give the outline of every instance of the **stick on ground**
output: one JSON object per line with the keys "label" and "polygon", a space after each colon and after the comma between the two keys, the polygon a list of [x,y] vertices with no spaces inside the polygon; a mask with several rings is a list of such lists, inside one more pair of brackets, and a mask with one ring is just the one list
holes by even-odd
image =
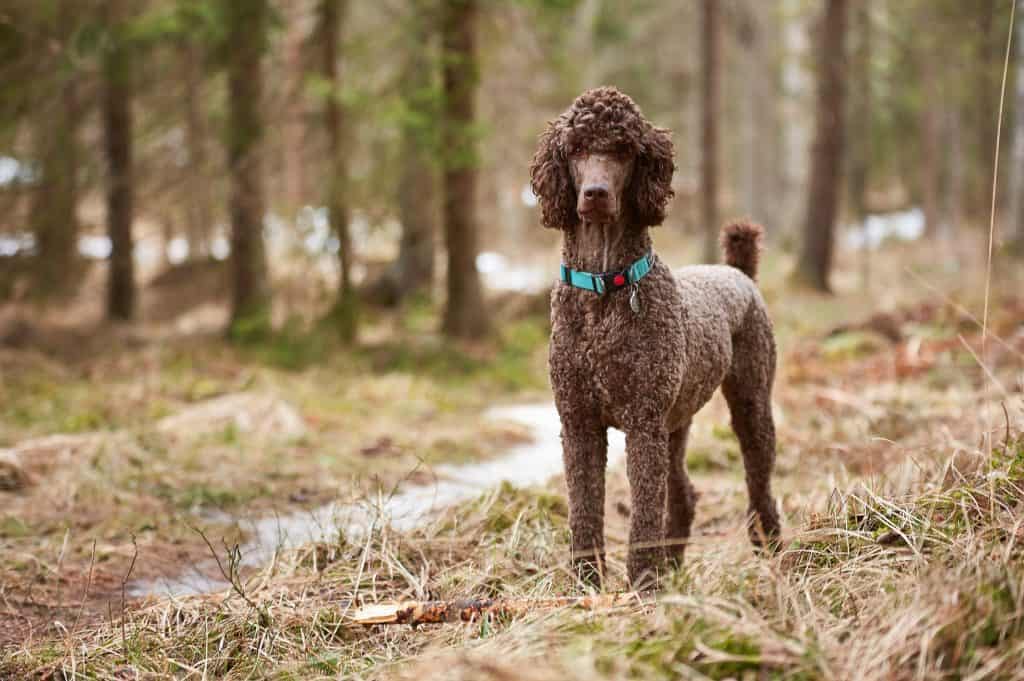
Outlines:
{"label": "stick on ground", "polygon": [[566,608],[577,608],[587,610],[604,610],[631,603],[635,604],[651,601],[642,594],[635,591],[591,596],[547,598],[543,599],[470,599],[450,601],[408,601],[367,605],[356,611],[351,617],[355,623],[365,625],[388,624],[423,624],[478,620],[485,614],[500,616],[514,616],[533,612]]}

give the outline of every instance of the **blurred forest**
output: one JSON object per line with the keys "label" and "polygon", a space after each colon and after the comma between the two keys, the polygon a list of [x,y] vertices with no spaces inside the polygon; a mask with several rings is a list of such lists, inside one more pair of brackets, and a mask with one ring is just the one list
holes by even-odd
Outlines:
{"label": "blurred forest", "polygon": [[[350,2],[346,0],[6,0],[0,12],[0,297],[67,316],[69,301],[84,319],[165,319],[212,300],[230,300],[230,311],[203,323],[230,327],[238,337],[258,335],[290,319],[327,320],[343,340],[355,338],[359,308],[424,297],[447,301],[442,327],[452,336],[473,337],[489,329],[482,289],[540,253],[552,253],[557,235],[542,233],[525,174],[539,130],[584,88],[610,82],[633,96],[652,120],[673,129],[677,152],[676,197],[666,228],[703,245],[703,261],[716,258],[715,232],[724,215],[747,214],[767,224],[773,247],[797,255],[792,281],[826,291],[834,250],[861,248],[868,273],[871,249],[893,233],[934,244],[988,228],[1009,0],[716,0],[620,3],[586,0]],[[1024,244],[1024,52],[1017,41],[1010,57],[1002,135],[997,240],[1000,254]],[[175,275],[204,284],[172,306],[146,292]],[[870,229],[869,216],[897,216]]]}
{"label": "blurred forest", "polygon": [[[1024,5],[1001,0],[0,0],[0,679],[587,679],[1021,679],[1024,613]],[[542,228],[528,173],[539,134],[585,88],[608,84],[632,96],[652,123],[673,130],[677,167],[667,221],[651,232],[659,258],[674,266],[717,260],[719,225],[745,215],[767,227],[757,282],[773,321],[779,359],[772,404],[778,442],[773,489],[783,521],[783,544],[774,556],[750,551],[743,454],[721,395],[709,401],[688,430],[686,467],[700,498],[683,565],[666,573],[661,598],[594,614],[568,609],[479,619],[464,626],[361,627],[348,619],[358,605],[413,599],[548,599],[586,592],[572,569],[559,421],[549,383],[550,292],[559,270],[561,234]],[[607,589],[626,588],[629,479],[622,435],[611,429],[607,457]]]}

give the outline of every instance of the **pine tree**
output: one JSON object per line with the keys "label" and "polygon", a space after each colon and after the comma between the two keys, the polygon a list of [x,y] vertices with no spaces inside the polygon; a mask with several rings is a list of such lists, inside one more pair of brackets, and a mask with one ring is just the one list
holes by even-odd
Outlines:
{"label": "pine tree", "polygon": [[820,36],[815,136],[811,152],[810,175],[802,246],[794,275],[795,282],[828,293],[840,192],[840,180],[843,155],[845,74],[846,0],[827,0]]}
{"label": "pine tree", "polygon": [[266,0],[225,0],[225,15],[228,27],[227,45],[229,105],[227,139],[229,171],[231,178],[230,200],[232,281],[231,330],[236,334],[263,333],[269,326],[269,311],[270,301],[264,241],[262,232],[265,203],[262,159],[264,140],[264,125],[262,109],[263,83],[262,58],[266,42],[269,8]]}
{"label": "pine tree", "polygon": [[489,328],[489,319],[483,301],[481,282],[476,266],[478,225],[476,218],[477,158],[475,144],[475,94],[479,78],[476,50],[475,27],[478,10],[477,0],[446,0],[443,12],[443,67],[444,109],[442,127],[442,143],[445,154],[444,188],[444,215],[446,244],[448,252],[447,290],[448,296],[444,314],[443,331],[451,337],[472,338],[486,333]]}
{"label": "pine tree", "polygon": [[103,123],[107,164],[107,222],[111,248],[107,292],[106,316],[113,320],[130,320],[134,317],[136,293],[135,289],[132,226],[134,211],[133,134],[132,98],[133,94],[133,67],[134,55],[126,30],[125,0],[106,0],[105,11],[107,45],[102,57],[103,71]]}
{"label": "pine tree", "polygon": [[339,280],[337,297],[330,315],[331,320],[339,335],[344,341],[351,341],[355,338],[357,321],[355,292],[351,280],[352,256],[352,243],[349,227],[349,212],[346,194],[348,183],[348,155],[345,114],[340,99],[340,78],[338,70],[340,24],[344,19],[348,4],[347,0],[322,0],[320,7],[320,24],[323,64],[323,76],[329,87],[324,106],[324,122],[328,137],[329,173],[327,202],[329,221],[338,241]]}

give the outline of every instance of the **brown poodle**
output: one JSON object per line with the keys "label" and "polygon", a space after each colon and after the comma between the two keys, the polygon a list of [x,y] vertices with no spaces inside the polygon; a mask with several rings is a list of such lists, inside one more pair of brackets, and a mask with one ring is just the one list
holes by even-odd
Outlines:
{"label": "brown poodle", "polygon": [[673,149],[669,131],[650,125],[632,99],[609,86],[585,92],[542,133],[531,169],[531,185],[541,204],[543,225],[563,231],[562,280],[552,291],[551,379],[562,428],[565,472],[569,495],[573,563],[583,579],[598,586],[604,574],[603,526],[608,427],[625,431],[632,507],[628,562],[629,579],[637,589],[655,585],[663,557],[680,558],[690,532],[696,496],[683,462],[691,418],[720,385],[730,408],[733,428],[741,445],[749,496],[750,536],[756,546],[773,545],[779,536],[779,517],[769,484],[776,450],[770,399],[775,367],[775,344],[766,306],[754,282],[762,227],[742,221],[724,227],[722,241],[727,266],[703,265],[687,267],[674,274],[652,249],[649,227],[662,223],[672,191]]}

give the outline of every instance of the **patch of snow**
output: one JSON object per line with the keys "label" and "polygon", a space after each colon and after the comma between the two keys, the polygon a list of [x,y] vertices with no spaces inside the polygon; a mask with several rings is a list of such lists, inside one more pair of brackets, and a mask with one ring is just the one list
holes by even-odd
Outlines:
{"label": "patch of snow", "polygon": [[523,204],[528,207],[532,208],[538,206],[538,197],[533,193],[532,188],[529,184],[524,184],[520,197]]}
{"label": "patch of snow", "polygon": [[30,252],[34,250],[35,246],[35,240],[34,235],[27,233],[19,234],[4,234],[0,235],[0,256],[4,256],[8,257],[17,255],[20,253]]}
{"label": "patch of snow", "polygon": [[894,239],[902,241],[915,241],[924,235],[925,223],[923,211],[919,207],[904,211],[869,215],[863,222],[848,228],[845,238],[846,245],[850,248],[858,250],[878,248],[885,240]]}
{"label": "patch of snow", "polygon": [[[332,503],[313,510],[252,520],[236,519],[237,524],[250,538],[241,549],[242,565],[253,567],[266,565],[277,552],[310,543],[335,541],[341,532],[348,538],[358,538],[385,522],[400,530],[409,530],[425,524],[446,508],[474,497],[505,482],[519,488],[543,484],[562,471],[562,450],[559,418],[553,403],[542,404],[509,406],[491,409],[483,416],[490,420],[511,422],[528,427],[534,436],[531,442],[513,446],[502,457],[467,465],[440,465],[433,469],[437,479],[433,484],[413,486],[390,495],[380,494],[378,498],[361,503]],[[129,592],[135,597],[154,595],[180,596],[225,589],[228,585],[214,575],[215,565],[194,566],[186,574],[134,582]],[[625,454],[625,436],[612,428],[609,432],[608,466],[619,464]]]}
{"label": "patch of snow", "polygon": [[544,268],[536,266],[513,265],[504,254],[486,251],[477,255],[476,264],[478,271],[485,276],[484,282],[487,287],[493,290],[510,291],[517,291],[525,293],[537,293],[550,287],[554,276]]}
{"label": "patch of snow", "polygon": [[81,255],[87,258],[100,260],[107,259],[110,255],[112,251],[112,246],[110,238],[105,235],[84,235],[79,238],[78,243],[78,250]]}
{"label": "patch of snow", "polygon": [[166,246],[167,252],[167,259],[173,265],[179,265],[187,260],[190,250],[190,245],[188,240],[180,236],[172,238]]}

